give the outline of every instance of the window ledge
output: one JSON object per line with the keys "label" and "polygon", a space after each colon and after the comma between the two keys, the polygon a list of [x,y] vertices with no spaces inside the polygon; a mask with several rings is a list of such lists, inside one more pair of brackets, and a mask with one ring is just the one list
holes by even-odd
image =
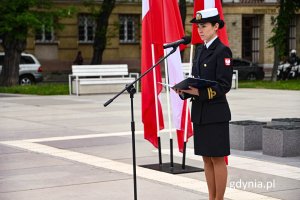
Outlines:
{"label": "window ledge", "polygon": [[57,41],[35,41],[35,44],[40,45],[57,45],[61,42]]}
{"label": "window ledge", "polygon": [[138,42],[119,42],[120,45],[137,45],[141,43],[137,41]]}

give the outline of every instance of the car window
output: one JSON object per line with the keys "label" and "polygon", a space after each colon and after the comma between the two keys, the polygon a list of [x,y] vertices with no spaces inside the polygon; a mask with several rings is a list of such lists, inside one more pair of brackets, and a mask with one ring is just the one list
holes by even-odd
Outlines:
{"label": "car window", "polygon": [[0,65],[3,65],[4,60],[4,56],[2,55],[0,55]]}
{"label": "car window", "polygon": [[35,64],[34,60],[29,56],[21,56],[20,64]]}
{"label": "car window", "polygon": [[245,61],[241,61],[241,65],[244,66],[250,66],[250,63]]}
{"label": "car window", "polygon": [[233,60],[233,66],[240,66],[241,64],[242,63],[238,60]]}

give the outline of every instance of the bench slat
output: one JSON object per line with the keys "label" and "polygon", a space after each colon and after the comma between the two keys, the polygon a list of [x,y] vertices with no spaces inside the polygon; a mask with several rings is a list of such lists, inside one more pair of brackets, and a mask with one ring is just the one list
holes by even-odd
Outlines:
{"label": "bench slat", "polygon": [[98,69],[107,68],[126,68],[127,70],[128,66],[129,65],[72,65],[72,69],[78,69],[93,68],[100,68]]}
{"label": "bench slat", "polygon": [[74,76],[78,76],[78,77],[82,76],[80,77],[85,76],[117,76],[121,77],[119,76],[125,76],[129,74],[127,73],[117,73],[119,72],[115,73],[108,72],[98,73],[94,73],[86,72],[84,73],[77,73],[72,75]]}
{"label": "bench slat", "polygon": [[73,65],[72,68],[72,75],[75,76],[127,76],[128,74],[128,66],[126,65]]}
{"label": "bench slat", "polygon": [[126,85],[125,84],[133,82],[136,79],[132,78],[124,78],[120,79],[80,79],[79,81],[81,85],[85,85],[102,84],[122,84]]}
{"label": "bench slat", "polygon": [[[128,66],[127,64],[117,64],[115,65],[72,65],[72,73],[69,77],[69,81],[70,95],[72,92],[72,84],[73,80],[75,83],[75,87],[76,93],[78,96],[80,92],[79,90],[79,86],[82,85],[91,85],[90,89],[91,88],[95,89],[95,85],[114,85],[114,89],[116,87],[120,87],[123,83],[125,88],[125,84],[131,83],[137,78],[129,77]],[[137,87],[138,89],[138,85],[136,83]],[[95,77],[99,77],[100,78],[95,78]],[[103,87],[107,87],[109,86],[105,86]],[[111,87],[108,88],[111,89]]]}

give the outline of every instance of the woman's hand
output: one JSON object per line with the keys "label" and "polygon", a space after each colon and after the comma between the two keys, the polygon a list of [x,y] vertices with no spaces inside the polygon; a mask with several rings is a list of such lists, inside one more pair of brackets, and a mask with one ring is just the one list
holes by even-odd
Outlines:
{"label": "woman's hand", "polygon": [[197,88],[190,86],[188,87],[191,89],[185,90],[181,90],[175,89],[175,91],[177,94],[182,95],[184,93],[191,94],[192,95],[199,96],[199,90]]}

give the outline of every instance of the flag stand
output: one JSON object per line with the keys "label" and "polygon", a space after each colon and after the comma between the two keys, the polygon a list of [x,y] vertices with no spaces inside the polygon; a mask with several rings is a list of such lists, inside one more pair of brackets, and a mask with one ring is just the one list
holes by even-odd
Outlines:
{"label": "flag stand", "polygon": [[[111,103],[119,96],[126,91],[128,91],[130,95],[131,101],[131,125],[132,139],[133,167],[133,171],[134,191],[134,200],[137,200],[137,189],[136,170],[136,160],[135,141],[135,128],[134,115],[133,102],[134,94],[136,93],[136,89],[134,88],[134,84],[140,80],[157,66],[164,60],[168,57],[175,52],[177,47],[174,46],[172,51],[162,58],[150,68],[146,71],[139,77],[131,83],[126,85],[127,86],[112,98],[108,100],[108,101],[104,103],[104,107],[108,106]],[[163,169],[164,168],[164,164],[160,163],[161,164],[155,164],[159,169]],[[159,141],[160,144],[160,137],[158,137]],[[160,157],[160,161],[161,163],[161,155]]]}
{"label": "flag stand", "polygon": [[[172,174],[180,174],[187,173],[200,172],[205,171],[201,168],[198,168],[190,166],[186,166],[185,164],[186,154],[186,140],[184,141],[183,156],[182,164],[174,163],[173,158],[173,141],[172,134],[170,131],[170,163],[163,163],[163,165],[160,161],[159,165],[155,164],[143,165],[140,167],[144,167],[150,169],[164,172]],[[165,67],[166,77],[168,77],[168,70],[167,63],[165,63]],[[159,149],[158,147],[159,156],[161,156],[160,137],[159,138]],[[172,48],[174,49],[170,52],[170,54],[167,54],[166,59],[171,53],[172,51],[176,52],[176,48]],[[166,89],[167,95],[169,95],[169,91],[168,93],[169,88],[167,86]],[[166,84],[168,84],[168,78],[166,78]],[[169,126],[170,124],[170,116],[169,114]],[[168,105],[168,111],[170,112],[169,108],[169,104]],[[186,122],[185,126],[187,127],[187,119]],[[187,132],[187,128],[186,127],[185,133]],[[186,113],[186,118],[188,116]],[[168,102],[169,102],[169,98],[168,97]],[[171,130],[171,127],[168,128]]]}
{"label": "flag stand", "polygon": [[[159,132],[160,131],[159,127],[159,123],[158,104],[157,98],[155,96],[155,109],[156,117],[157,131],[158,147],[158,151],[159,163],[160,167],[162,164],[161,147],[161,140]],[[156,72],[157,71],[153,70],[153,78],[154,90],[155,94],[157,94],[156,77]],[[155,57],[154,48],[154,44],[151,44],[152,58],[152,63],[154,66],[155,62]]]}
{"label": "flag stand", "polygon": [[170,142],[170,168],[173,168],[174,167],[173,158],[173,140],[171,137]]}
{"label": "flag stand", "polygon": [[159,158],[159,165],[162,166],[162,160],[161,147],[161,139],[159,135],[158,140],[158,152],[159,156],[158,154]]}
{"label": "flag stand", "polygon": [[186,165],[185,167],[186,155],[186,142],[184,142],[183,152],[182,163],[182,167],[181,165],[182,169],[185,169]]}

